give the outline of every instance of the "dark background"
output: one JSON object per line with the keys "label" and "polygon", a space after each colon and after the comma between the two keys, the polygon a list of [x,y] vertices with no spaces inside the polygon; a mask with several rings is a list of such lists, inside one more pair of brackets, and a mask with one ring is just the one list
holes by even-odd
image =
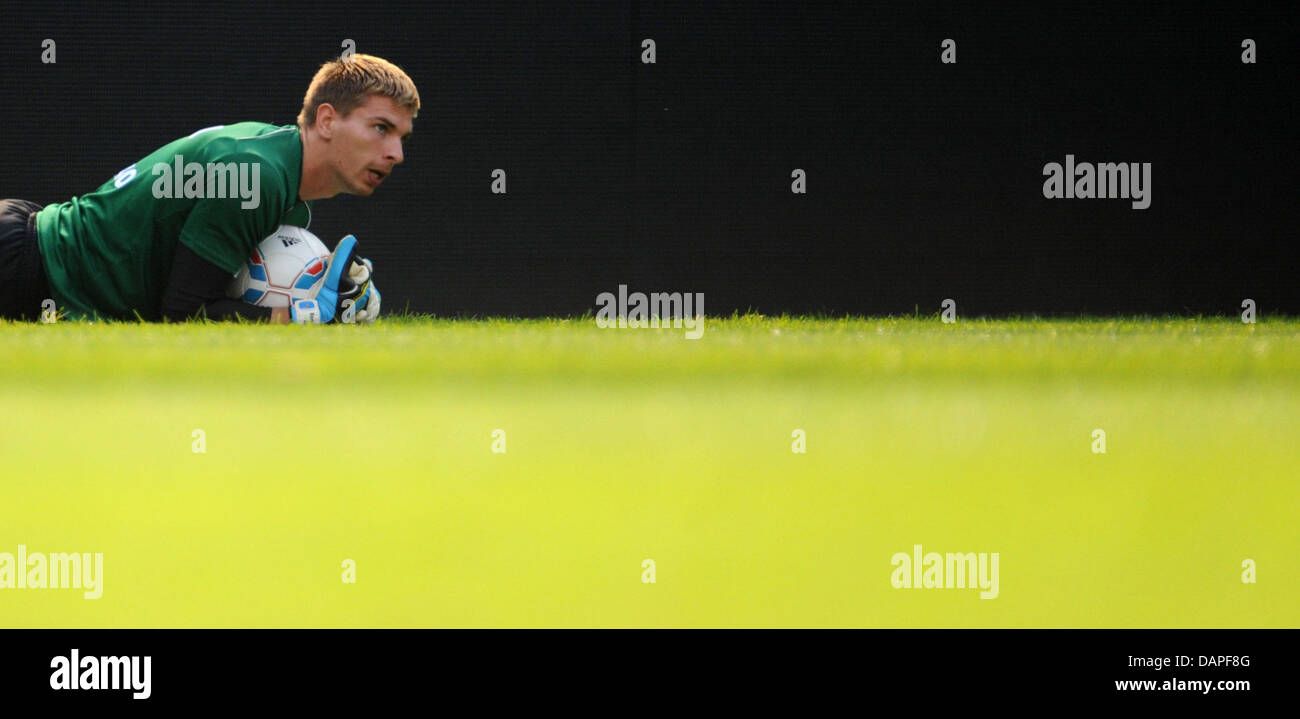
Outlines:
{"label": "dark background", "polygon": [[[1238,313],[1242,298],[1254,298],[1262,312],[1300,313],[1296,104],[1298,12],[1292,4],[1205,3],[1011,6],[789,2],[484,2],[451,3],[107,4],[7,5],[0,15],[0,195],[50,203],[89,191],[162,144],[206,126],[250,120],[292,124],[312,74],[351,37],[358,50],[397,62],[416,80],[423,104],[404,163],[372,197],[317,201],[312,229],[329,244],[351,231],[375,263],[386,309],[469,315],[582,314],[622,282],[632,290],[704,292],[706,312],[932,313],[953,297],[961,314]],[[1043,199],[1043,165],[1071,153],[1081,162],[1152,162],[1152,207],[1134,211],[1126,200]],[[492,169],[507,170],[508,195],[490,193]],[[939,63],[942,39],[957,41],[957,65]],[[807,195],[789,192],[793,168],[808,172]],[[642,38],[657,41],[657,64],[640,63]],[[1256,40],[1258,64],[1240,62],[1242,38]],[[40,63],[42,39],[57,41],[57,64]]]}

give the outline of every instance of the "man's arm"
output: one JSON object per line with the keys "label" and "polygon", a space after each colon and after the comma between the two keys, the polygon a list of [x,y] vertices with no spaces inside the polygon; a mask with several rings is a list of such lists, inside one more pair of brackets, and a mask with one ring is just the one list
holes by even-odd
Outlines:
{"label": "man's arm", "polygon": [[285,324],[289,322],[288,308],[272,308],[256,306],[226,296],[225,289],[232,277],[223,269],[199,256],[182,243],[177,244],[169,281],[162,298],[162,313],[164,320],[182,322],[197,315],[216,320],[228,320],[240,317],[251,320]]}

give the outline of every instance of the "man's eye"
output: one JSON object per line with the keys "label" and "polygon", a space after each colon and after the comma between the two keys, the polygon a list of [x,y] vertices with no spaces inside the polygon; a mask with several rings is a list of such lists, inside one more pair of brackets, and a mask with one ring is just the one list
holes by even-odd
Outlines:
{"label": "man's eye", "polygon": [[382,133],[386,131],[386,126],[385,126],[381,124],[378,124],[374,126],[374,127],[378,128],[381,133]]}

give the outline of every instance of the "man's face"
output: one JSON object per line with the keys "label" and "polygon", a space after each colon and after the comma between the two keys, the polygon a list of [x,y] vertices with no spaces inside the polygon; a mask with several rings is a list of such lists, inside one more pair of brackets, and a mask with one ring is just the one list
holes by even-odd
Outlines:
{"label": "man's face", "polygon": [[365,102],[355,108],[345,117],[334,117],[330,145],[330,164],[336,179],[342,186],[342,192],[368,197],[398,163],[403,161],[403,143],[412,131],[412,116],[408,110],[397,105],[392,99],[378,95],[370,95]]}

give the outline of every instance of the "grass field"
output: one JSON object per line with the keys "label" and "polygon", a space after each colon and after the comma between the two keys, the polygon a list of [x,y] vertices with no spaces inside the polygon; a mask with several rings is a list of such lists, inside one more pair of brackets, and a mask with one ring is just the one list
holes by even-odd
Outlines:
{"label": "grass field", "polygon": [[[1300,321],[1209,318],[939,322],[937,318],[835,320],[746,317],[708,320],[702,339],[686,340],[683,330],[600,330],[591,319],[526,321],[393,318],[368,328],[117,324],[0,325],[0,552],[103,552],[103,595],[95,600],[74,589],[0,589],[0,627],[661,627],[1300,627]],[[926,552],[999,553],[999,595],[986,601],[973,589],[895,589],[890,558],[917,545]],[[1241,581],[1245,559],[1255,560],[1257,582]],[[806,453],[792,452],[795,429],[805,432]],[[1095,429],[1105,431],[1106,453],[1093,453]],[[355,561],[355,583],[343,582],[343,560]],[[505,453],[492,451],[497,428],[505,432]],[[645,582],[645,559],[654,559],[654,583]],[[192,451],[202,429],[205,453]]]}

